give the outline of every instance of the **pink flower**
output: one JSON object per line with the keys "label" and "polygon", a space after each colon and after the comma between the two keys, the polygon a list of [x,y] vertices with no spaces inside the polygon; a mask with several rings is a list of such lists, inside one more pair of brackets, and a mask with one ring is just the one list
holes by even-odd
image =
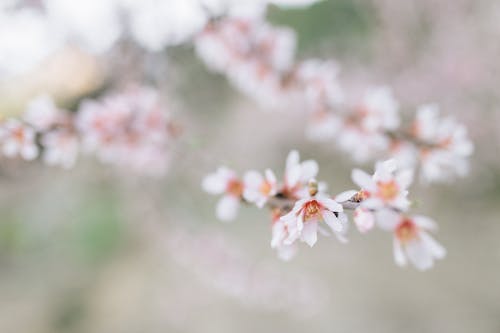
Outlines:
{"label": "pink flower", "polygon": [[407,189],[413,180],[413,170],[405,170],[396,172],[396,163],[393,159],[383,162],[377,162],[373,177],[363,171],[355,168],[352,173],[352,179],[361,189],[362,200],[360,205],[364,208],[372,210],[379,210],[385,208],[394,209],[402,211],[406,211],[409,207],[410,203],[407,197],[408,192]]}
{"label": "pink flower", "polygon": [[336,215],[343,211],[343,207],[336,201],[321,194],[317,194],[311,197],[298,200],[291,211],[279,219],[284,222],[288,230],[289,235],[284,244],[292,244],[295,240],[299,239],[312,247],[316,242],[319,222],[325,222],[335,234],[342,234],[344,230],[344,226],[342,222]]}
{"label": "pink flower", "polygon": [[26,160],[34,160],[39,155],[39,150],[35,140],[35,130],[31,127],[24,124],[16,119],[8,119],[0,126],[0,140],[2,147],[2,151],[5,156],[11,158],[19,156]]}
{"label": "pink flower", "polygon": [[270,169],[266,169],[264,177],[256,171],[248,171],[244,176],[244,188],[243,195],[244,199],[250,202],[254,203],[260,208],[262,208],[269,198],[273,196],[277,193],[277,181],[275,175]]}
{"label": "pink flower", "polygon": [[429,235],[428,231],[433,231],[437,229],[435,222],[428,217],[420,216],[408,216],[392,213],[394,214],[387,214],[381,227],[394,233],[394,239],[393,243],[394,259],[397,265],[405,266],[409,260],[418,270],[426,270],[432,268],[435,260],[444,258],[446,254],[446,250]]}
{"label": "pink flower", "polygon": [[225,167],[219,167],[215,173],[210,174],[203,179],[202,186],[205,191],[211,194],[218,195],[222,195],[222,197],[219,201],[216,208],[216,216],[223,221],[232,221],[237,215],[244,190],[244,183],[238,179],[235,172]]}

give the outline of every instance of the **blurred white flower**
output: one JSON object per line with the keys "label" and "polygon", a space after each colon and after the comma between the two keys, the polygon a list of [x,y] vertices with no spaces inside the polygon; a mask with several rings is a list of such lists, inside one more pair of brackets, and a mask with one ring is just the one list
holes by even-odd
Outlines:
{"label": "blurred white flower", "polygon": [[20,121],[16,119],[8,119],[0,125],[0,142],[2,146],[2,151],[5,157],[14,158],[19,156],[26,160],[33,160],[39,155],[39,150],[35,140],[36,136],[35,130],[31,127],[24,124]]}
{"label": "blurred white flower", "polygon": [[238,179],[235,172],[225,167],[219,167],[215,173],[210,174],[203,179],[202,186],[205,191],[214,195],[222,195],[222,197],[219,201],[216,208],[216,214],[219,219],[223,221],[230,221],[234,219],[238,212],[242,196],[244,192],[244,183]]}
{"label": "blurred white flower", "polygon": [[474,148],[468,136],[466,128],[450,117],[442,119],[439,118],[439,108],[435,105],[424,105],[419,108],[412,128],[412,132],[416,139],[420,141],[421,180],[425,183],[454,180],[454,177],[466,175],[469,169],[469,163],[468,159],[473,152]]}
{"label": "blurred white flower", "polygon": [[281,260],[288,261],[292,259],[296,255],[298,251],[298,244],[296,243],[288,244],[284,241],[289,238],[288,228],[284,221],[281,220],[279,215],[276,215],[273,219],[272,230],[272,234],[271,247],[277,250],[278,256]]}
{"label": "blurred white flower", "polygon": [[254,203],[260,208],[262,208],[269,198],[277,194],[277,181],[275,176],[271,169],[266,169],[264,177],[258,172],[253,170],[246,172],[244,176],[244,188],[243,195],[244,199],[250,202]]}
{"label": "blurred white flower", "polygon": [[64,35],[67,40],[74,43],[91,52],[101,53],[108,50],[119,38],[122,32],[118,7],[119,0],[92,0],[78,1],[56,0],[43,0],[45,4],[45,9],[47,17],[50,21],[57,29],[59,34]]}
{"label": "blurred white flower", "polygon": [[240,90],[265,105],[275,106],[287,100],[294,91],[287,86],[287,75],[293,64],[296,44],[295,35],[290,29],[273,27],[261,19],[253,19],[237,17],[230,17],[221,20],[209,23],[204,30],[195,40],[195,46],[198,56],[214,71],[222,73]]}
{"label": "blurred white flower", "polygon": [[43,13],[34,9],[26,8],[15,10],[0,10],[0,79],[4,77],[20,74],[29,70],[38,65],[51,54],[61,47],[62,37],[54,28],[52,24]]}
{"label": "blurred white flower", "polygon": [[437,227],[434,221],[427,217],[421,216],[407,216],[394,213],[386,215],[384,223],[381,227],[394,233],[394,239],[393,243],[394,257],[395,262],[400,266],[405,266],[409,260],[418,270],[426,270],[432,268],[435,260],[444,258],[446,254],[446,250],[430,236],[428,232],[435,230]]}
{"label": "blurred white flower", "polygon": [[65,116],[63,112],[57,108],[53,100],[50,96],[46,95],[41,95],[30,101],[23,115],[24,121],[33,127],[38,131],[44,131],[49,129],[56,124],[61,122]]}
{"label": "blurred white flower", "polygon": [[40,140],[43,147],[43,159],[46,164],[52,166],[60,166],[67,169],[74,167],[79,151],[79,141],[75,133],[66,129],[56,129],[43,134]]}

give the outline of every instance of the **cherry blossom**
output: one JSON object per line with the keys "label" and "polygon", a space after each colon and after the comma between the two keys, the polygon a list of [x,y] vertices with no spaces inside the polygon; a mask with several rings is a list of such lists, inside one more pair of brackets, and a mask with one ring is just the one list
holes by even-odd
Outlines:
{"label": "cherry blossom", "polygon": [[266,169],[264,177],[256,171],[249,171],[245,173],[244,178],[244,189],[243,196],[245,200],[255,203],[259,208],[262,208],[268,199],[270,197],[274,196],[277,192],[277,181],[275,176],[272,170]]}
{"label": "cherry blossom", "polygon": [[337,216],[344,208],[336,201],[321,194],[313,193],[310,197],[298,200],[291,211],[279,219],[284,222],[288,230],[288,237],[284,242],[291,245],[295,240],[299,239],[312,247],[316,242],[319,223],[323,222],[335,233],[341,233],[343,230],[343,225]]}
{"label": "cherry blossom", "polygon": [[236,217],[245,188],[244,187],[244,183],[237,177],[235,172],[225,167],[219,167],[216,172],[209,175],[203,179],[202,186],[205,191],[211,194],[218,195],[223,195],[217,204],[216,211],[217,218],[223,221],[231,221]]}
{"label": "cherry blossom", "polygon": [[77,158],[79,150],[79,141],[74,132],[63,129],[57,129],[46,133],[41,138],[41,143],[44,148],[43,153],[43,160],[48,165],[54,166],[58,165],[64,168],[69,169],[73,167]]}
{"label": "cherry blossom", "polygon": [[453,179],[456,176],[463,176],[469,171],[468,158],[472,153],[474,148],[467,135],[467,131],[464,125],[459,124],[451,117],[439,119],[439,108],[435,105],[424,105],[418,109],[416,117],[412,127],[412,133],[417,139],[421,141],[420,154],[422,165],[421,179],[425,182],[445,181]]}
{"label": "cherry blossom", "polygon": [[272,234],[271,247],[277,250],[278,256],[281,260],[287,261],[291,260],[298,252],[298,244],[294,242],[294,243],[289,244],[285,241],[290,237],[286,223],[280,219],[280,214],[279,210],[273,213],[272,224]]}
{"label": "cherry blossom", "polygon": [[287,196],[294,198],[299,198],[307,196],[308,191],[307,186],[308,182],[316,177],[319,169],[316,161],[312,160],[308,160],[300,162],[300,155],[296,150],[292,150],[288,155],[286,161],[286,165],[282,192]]}
{"label": "cherry blossom", "polygon": [[39,155],[39,150],[35,140],[36,138],[36,133],[33,128],[16,119],[8,119],[0,125],[0,142],[2,146],[2,151],[5,157],[13,158],[19,156],[26,160],[33,160]]}
{"label": "cherry blossom", "polygon": [[403,211],[408,210],[410,203],[407,197],[408,193],[407,189],[413,180],[413,171],[410,169],[396,172],[396,164],[395,160],[390,160],[383,162],[378,162],[375,168],[375,172],[372,177],[365,172],[355,168],[352,173],[352,180],[361,188],[360,195],[362,199],[361,204],[362,207],[373,210],[388,209],[393,209]]}
{"label": "cherry blossom", "polygon": [[393,244],[394,258],[397,265],[402,266],[406,266],[408,261],[414,265],[418,270],[426,270],[432,268],[435,260],[444,258],[446,254],[446,250],[429,235],[429,231],[435,231],[437,228],[436,223],[430,218],[423,216],[408,216],[394,213],[385,215],[384,223],[380,225],[383,229],[393,232],[394,236]]}
{"label": "cherry blossom", "polygon": [[95,153],[101,162],[130,168],[138,172],[153,175],[163,175],[168,165],[168,148],[171,138],[168,110],[155,90],[145,87],[133,87],[122,92],[109,95],[100,100],[85,100],[78,111],[75,123],[82,141],[83,150],[89,153]]}

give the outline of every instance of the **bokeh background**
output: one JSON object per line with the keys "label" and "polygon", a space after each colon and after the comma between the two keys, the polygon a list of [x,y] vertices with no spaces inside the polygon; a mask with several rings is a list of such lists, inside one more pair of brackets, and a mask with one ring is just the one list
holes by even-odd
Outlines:
{"label": "bokeh background", "polygon": [[29,99],[43,91],[55,95],[60,105],[71,107],[89,95],[98,94],[110,84],[110,72],[125,65],[130,76],[146,68],[162,79],[162,87],[176,106],[175,114],[184,126],[168,175],[159,181],[128,174],[83,158],[72,171],[65,171],[35,163],[0,159],[0,332],[48,333],[57,332],[268,332],[500,332],[500,111],[500,3],[495,0],[328,0],[304,9],[285,10],[274,7],[269,11],[269,21],[294,28],[299,36],[298,58],[335,58],[342,65],[341,80],[352,88],[388,83],[403,106],[403,116],[410,116],[418,104],[437,101],[444,111],[467,125],[476,148],[469,177],[450,184],[425,187],[415,184],[412,193],[418,212],[434,217],[441,225],[437,239],[447,247],[448,257],[424,274],[411,268],[399,269],[393,262],[390,235],[379,231],[363,236],[352,230],[349,244],[343,245],[333,239],[323,239],[312,249],[302,248],[297,258],[288,264],[278,260],[270,247],[269,219],[266,212],[244,207],[237,221],[227,225],[216,220],[214,212],[215,199],[201,192],[201,178],[222,163],[238,170],[273,168],[281,175],[288,150],[297,148],[303,157],[317,159],[320,166],[319,178],[329,183],[333,193],[351,188],[350,171],[356,165],[333,145],[311,143],[304,139],[304,112],[267,112],[231,87],[223,77],[207,71],[187,44],[142,59],[142,64],[120,57],[120,48],[105,61],[73,47],[54,54],[29,72],[0,81],[0,109],[2,116],[19,114]]}

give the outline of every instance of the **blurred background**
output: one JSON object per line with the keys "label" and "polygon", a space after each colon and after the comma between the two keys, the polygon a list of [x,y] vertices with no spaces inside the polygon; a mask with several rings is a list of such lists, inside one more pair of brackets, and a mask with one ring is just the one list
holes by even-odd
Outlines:
{"label": "blurred background", "polygon": [[[20,114],[30,99],[43,91],[54,96],[59,105],[71,108],[85,97],[97,95],[112,84],[117,71],[136,80],[143,71],[151,75],[175,106],[175,116],[182,122],[183,134],[175,150],[168,174],[160,180],[126,174],[83,157],[71,172],[16,160],[0,159],[0,332],[253,332],[257,331],[296,332],[500,332],[500,155],[500,89],[500,2],[493,0],[431,0],[409,1],[371,0],[326,0],[301,9],[269,8],[268,17],[272,23],[292,27],[298,34],[298,58],[334,58],[342,65],[341,80],[351,87],[381,84],[391,85],[403,108],[403,117],[410,116],[418,104],[438,101],[443,111],[467,125],[476,148],[469,177],[447,185],[413,186],[412,196],[417,202],[417,212],[434,217],[441,227],[436,238],[448,249],[448,257],[425,274],[411,268],[400,269],[393,263],[391,236],[381,231],[362,236],[353,229],[347,246],[327,237],[311,249],[302,248],[297,258],[287,264],[277,259],[270,245],[270,224],[266,212],[244,207],[235,223],[225,224],[216,220],[214,210],[216,199],[200,191],[201,178],[222,163],[239,171],[270,167],[281,174],[289,150],[297,148],[303,158],[315,158],[320,166],[319,178],[328,182],[333,193],[352,188],[349,171],[357,165],[334,147],[304,141],[303,112],[267,112],[231,87],[223,76],[208,72],[194,54],[191,45],[180,45],[148,54],[127,52],[127,41],[117,44],[103,57],[71,45],[52,53],[40,51],[49,45],[30,45],[26,52],[41,52],[43,60],[14,74],[5,69],[0,81],[0,110],[2,117]],[[16,38],[16,31],[8,32],[0,21],[0,32]],[[371,163],[360,167],[371,170]]]}

